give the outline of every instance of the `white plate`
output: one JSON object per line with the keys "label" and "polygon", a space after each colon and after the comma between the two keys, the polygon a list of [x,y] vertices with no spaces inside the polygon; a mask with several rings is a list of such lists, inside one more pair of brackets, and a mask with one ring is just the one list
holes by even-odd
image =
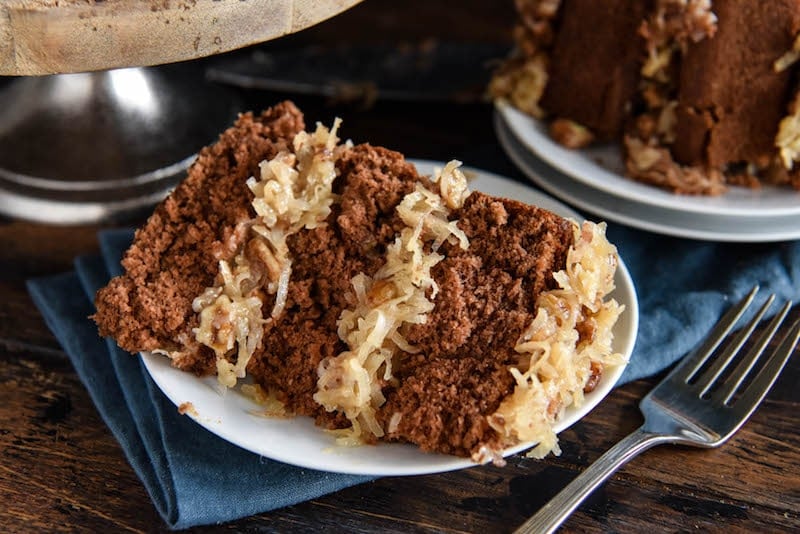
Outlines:
{"label": "white plate", "polygon": [[515,135],[506,123],[502,114],[496,114],[495,127],[499,141],[510,158],[523,173],[544,190],[588,212],[625,225],[665,235],[695,239],[734,242],[773,242],[800,238],[800,215],[788,215],[768,217],[751,217],[685,212],[641,203],[591,187],[553,168],[530,152]]}
{"label": "white plate", "polygon": [[609,144],[577,150],[568,149],[554,141],[548,134],[546,125],[502,101],[496,101],[496,108],[520,143],[547,163],[576,180],[599,191],[642,204],[684,212],[733,217],[765,218],[794,215],[800,217],[800,192],[790,188],[765,185],[759,189],[731,186],[725,194],[713,197],[701,196],[677,195],[656,187],[633,181],[623,176],[623,166],[618,145]]}
{"label": "white plate", "polygon": [[[142,357],[146,368],[158,386],[176,406],[189,402],[194,406],[187,414],[204,427],[227,441],[265,457],[306,468],[335,472],[381,476],[429,474],[475,466],[469,459],[423,452],[414,445],[384,443],[354,447],[338,446],[331,434],[314,425],[309,417],[271,418],[255,415],[262,409],[234,388],[221,394],[215,378],[202,379],[172,367],[167,357],[143,353]],[[495,195],[513,198],[544,207],[565,216],[583,220],[574,211],[560,203],[522,184],[474,169],[465,169],[473,173],[471,188]],[[614,328],[614,349],[628,358],[632,352],[638,327],[638,306],[634,285],[624,264],[620,262],[613,297],[627,308]],[[561,432],[584,416],[608,394],[618,380],[625,366],[608,367],[596,389],[586,396],[586,402],[578,409],[570,409],[556,427],[557,432]],[[434,164],[426,161],[415,161],[421,173],[429,174]],[[528,449],[535,444],[527,443],[505,450],[506,456]]]}

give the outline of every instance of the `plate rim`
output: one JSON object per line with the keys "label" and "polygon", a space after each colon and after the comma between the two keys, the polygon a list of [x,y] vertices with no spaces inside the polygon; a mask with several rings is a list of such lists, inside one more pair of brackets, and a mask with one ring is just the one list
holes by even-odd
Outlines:
{"label": "plate rim", "polygon": [[[185,410],[185,414],[212,433],[234,445],[264,457],[300,467],[339,473],[375,476],[403,476],[432,474],[479,466],[470,459],[436,453],[426,453],[413,444],[386,443],[341,448],[342,456],[353,456],[346,451],[372,451],[382,449],[378,457],[395,448],[402,455],[421,458],[420,463],[401,465],[383,464],[378,470],[371,464],[363,466],[355,462],[339,462],[334,466],[329,460],[337,456],[322,454],[309,458],[298,459],[296,455],[280,453],[242,439],[204,409]],[[635,285],[624,260],[620,258],[616,279],[616,288],[613,296],[627,307],[614,329],[615,347],[626,358],[625,363],[609,367],[597,389],[587,395],[587,400],[580,410],[570,409],[569,415],[556,424],[556,430],[559,434],[590,413],[614,389],[623,373],[633,352],[638,333],[639,307]],[[161,392],[177,407],[192,400],[182,395],[170,380],[174,379],[184,385],[191,384],[204,394],[204,399],[230,408],[233,403],[242,402],[243,395],[237,390],[220,393],[213,377],[201,378],[172,367],[165,356],[142,352],[141,357],[146,371]],[[583,220],[582,216],[561,202],[522,183],[490,172],[463,166],[464,171],[475,173],[477,179],[500,180],[503,185],[526,192],[533,198],[547,199],[547,204],[563,210],[563,215]],[[310,417],[298,416],[285,420],[290,425],[312,426],[315,433],[329,436],[333,448],[333,438],[324,429],[314,426]],[[507,457],[531,448],[535,443],[522,443],[504,450],[503,456]],[[442,162],[409,158],[424,174],[425,167],[444,166]]]}
{"label": "plate rim", "polygon": [[[797,195],[796,203],[788,203],[768,209],[759,208],[756,200],[742,202],[753,203],[751,206],[731,206],[731,195],[707,196],[678,195],[653,186],[637,182],[615,172],[598,163],[586,151],[565,148],[541,131],[543,125],[539,120],[524,113],[505,100],[495,99],[495,110],[501,114],[509,127],[521,144],[555,169],[588,186],[611,195],[651,206],[683,212],[710,214],[732,217],[767,218],[778,216],[800,216],[800,191],[764,184],[760,191],[775,192],[776,197],[783,198],[787,191]],[[615,157],[619,159],[619,146],[609,143],[601,146]],[[731,191],[745,194],[754,190],[736,186],[728,186]],[[580,171],[582,166],[587,166],[586,172]]]}
{"label": "plate rim", "polygon": [[[800,218],[793,216],[777,216],[773,218],[760,218],[745,220],[718,215],[697,213],[683,213],[666,208],[638,203],[594,189],[550,166],[534,154],[527,151],[500,114],[495,114],[495,130],[502,148],[515,165],[527,178],[547,192],[583,210],[623,225],[668,236],[699,240],[750,243],[780,242],[800,238]],[[736,230],[726,232],[691,223],[702,222],[703,217],[711,217],[718,223],[730,223],[726,226]],[[639,218],[626,214],[631,210],[645,210],[646,217]],[[547,172],[532,167],[531,159],[536,159],[539,165],[547,167]],[[742,233],[741,228],[754,227],[758,225],[756,230]],[[786,230],[787,223],[795,223],[795,229]],[[574,188],[581,189],[577,193]],[[668,223],[664,217],[670,218]]]}

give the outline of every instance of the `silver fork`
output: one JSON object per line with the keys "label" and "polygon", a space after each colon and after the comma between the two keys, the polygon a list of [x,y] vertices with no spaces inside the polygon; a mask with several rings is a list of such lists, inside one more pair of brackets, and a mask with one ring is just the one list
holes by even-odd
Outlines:
{"label": "silver fork", "polygon": [[758,289],[756,285],[748,295],[725,314],[708,337],[679,363],[639,404],[645,419],[644,424],[611,448],[519,528],[516,533],[550,533],[556,530],[589,494],[628,461],[653,446],[664,444],[678,444],[709,448],[719,446],[738,430],[759,405],[775,381],[797,345],[800,334],[800,319],[793,324],[778,347],[763,363],[759,372],[746,386],[742,387],[767,346],[783,322],[791,306],[789,301],[781,308],[746,354],[737,358],[741,349],[774,301],[774,295],[770,295],[749,323],[739,331],[723,349],[715,352],[753,301]]}

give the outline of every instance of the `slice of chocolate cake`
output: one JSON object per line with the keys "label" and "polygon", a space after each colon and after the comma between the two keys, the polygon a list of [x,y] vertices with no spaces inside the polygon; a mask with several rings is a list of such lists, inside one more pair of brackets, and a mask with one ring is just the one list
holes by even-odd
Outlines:
{"label": "slice of chocolate cake", "polygon": [[338,142],[337,127],[305,133],[302,114],[290,103],[282,103],[258,116],[245,114],[211,146],[202,151],[186,179],[142,227],[122,262],[126,272],[97,293],[95,318],[101,334],[113,336],[124,350],[163,353],[176,367],[202,375],[216,374],[221,384],[234,388],[246,374],[257,384],[257,397],[280,402],[286,413],[314,417],[319,425],[339,433],[343,442],[368,443],[384,440],[411,442],[426,450],[499,461],[503,448],[522,442],[538,443],[536,455],[558,449],[552,424],[566,407],[579,404],[609,363],[620,362],[611,349],[611,329],[622,307],[605,296],[612,290],[617,251],[605,240],[604,225],[578,224],[531,205],[469,191],[466,179],[453,161],[430,177],[421,176],[400,154],[382,148]]}
{"label": "slice of chocolate cake", "polygon": [[594,141],[618,140],[622,149],[628,177],[682,194],[719,195],[730,185],[758,187],[764,184],[791,185],[800,190],[800,89],[796,80],[800,59],[800,0],[634,0],[517,0],[519,19],[514,35],[517,46],[513,55],[497,72],[489,88],[493,96],[508,100],[517,108],[549,123],[552,138],[570,148],[580,148]]}

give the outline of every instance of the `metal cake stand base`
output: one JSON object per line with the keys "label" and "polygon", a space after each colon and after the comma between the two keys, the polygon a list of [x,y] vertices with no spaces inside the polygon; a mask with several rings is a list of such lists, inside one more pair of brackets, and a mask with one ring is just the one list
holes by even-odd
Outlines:
{"label": "metal cake stand base", "polygon": [[204,80],[203,68],[196,62],[152,67],[116,69],[98,72],[12,78],[0,85],[0,214],[44,223],[76,224],[125,219],[149,209],[183,178],[197,151],[214,140],[235,118],[239,105],[233,92]]}

